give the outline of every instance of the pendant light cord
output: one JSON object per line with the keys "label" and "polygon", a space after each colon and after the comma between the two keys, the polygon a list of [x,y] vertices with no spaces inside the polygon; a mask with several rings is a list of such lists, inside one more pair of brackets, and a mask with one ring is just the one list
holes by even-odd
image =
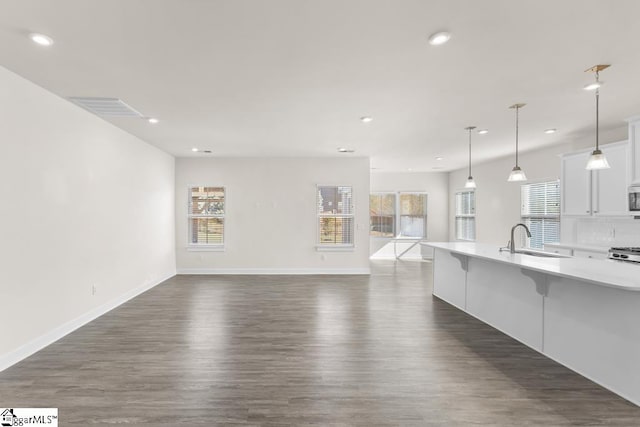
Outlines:
{"label": "pendant light cord", "polygon": [[469,129],[469,165],[468,170],[469,168],[469,175],[467,176],[471,177],[472,176],[471,173],[471,133],[472,129]]}
{"label": "pendant light cord", "polygon": [[[599,149],[599,86],[596,90],[595,96],[596,100],[596,151],[600,150]],[[599,72],[596,72],[596,82],[599,82]]]}
{"label": "pendant light cord", "polygon": [[519,123],[519,106],[516,106],[515,111],[516,109],[516,167],[518,167],[518,153],[519,149],[518,148],[518,143]]}

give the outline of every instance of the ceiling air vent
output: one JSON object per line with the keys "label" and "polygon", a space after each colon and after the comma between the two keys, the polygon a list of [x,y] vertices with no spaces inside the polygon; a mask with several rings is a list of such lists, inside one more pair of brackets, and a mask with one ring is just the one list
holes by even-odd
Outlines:
{"label": "ceiling air vent", "polygon": [[87,110],[99,116],[113,118],[117,117],[130,118],[139,118],[144,116],[121,100],[116,98],[86,97],[68,97],[69,100]]}

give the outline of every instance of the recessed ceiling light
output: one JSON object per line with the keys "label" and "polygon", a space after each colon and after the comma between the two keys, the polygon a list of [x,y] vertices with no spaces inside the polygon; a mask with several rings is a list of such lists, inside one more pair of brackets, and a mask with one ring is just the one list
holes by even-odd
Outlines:
{"label": "recessed ceiling light", "polygon": [[446,32],[439,32],[432,34],[429,38],[429,43],[432,45],[441,45],[446,43],[450,39],[451,35],[450,33]]}
{"label": "recessed ceiling light", "polygon": [[368,123],[372,121],[373,119],[372,117],[368,116],[364,116],[360,118],[361,121],[365,123]]}
{"label": "recessed ceiling light", "polygon": [[435,157],[435,160],[440,161],[444,160],[443,159],[443,157]]}
{"label": "recessed ceiling light", "polygon": [[157,118],[148,118],[148,122],[152,124],[156,124],[160,122],[159,121]]}
{"label": "recessed ceiling light", "polygon": [[488,133],[489,131],[486,129],[482,129],[478,131],[478,135],[479,134],[483,135]]}
{"label": "recessed ceiling light", "polygon": [[190,150],[193,152],[198,152],[199,150],[199,149],[195,147]]}
{"label": "recessed ceiling light", "polygon": [[411,172],[413,169],[412,168],[408,168],[407,171]]}
{"label": "recessed ceiling light", "polygon": [[544,133],[547,134],[552,134],[556,132],[558,130],[554,128],[552,128],[544,130]]}
{"label": "recessed ceiling light", "polygon": [[204,150],[203,152],[206,154],[210,154],[213,152],[210,150]]}
{"label": "recessed ceiling light", "polygon": [[338,147],[338,152],[343,153],[352,153],[356,150],[341,147],[339,149]]}
{"label": "recessed ceiling light", "polygon": [[33,42],[42,46],[50,46],[54,43],[52,38],[49,37],[43,34],[35,33],[33,33],[29,35],[29,36]]}

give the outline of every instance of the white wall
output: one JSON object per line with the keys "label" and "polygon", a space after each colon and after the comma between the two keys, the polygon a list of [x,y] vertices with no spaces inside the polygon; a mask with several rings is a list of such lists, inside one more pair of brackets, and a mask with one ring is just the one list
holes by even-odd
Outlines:
{"label": "white wall", "polygon": [[[176,247],[178,271],[182,273],[236,273],[240,274],[267,273],[368,273],[368,220],[369,158],[178,158],[176,162]],[[355,249],[348,252],[317,252],[316,247],[317,219],[316,185],[352,185],[356,219]],[[187,250],[188,234],[187,210],[189,186],[199,185],[226,186],[225,252],[195,252]]]}
{"label": "white wall", "polygon": [[[2,122],[0,129],[0,286],[2,317],[0,323],[0,370],[33,352],[136,293],[175,274],[174,229],[174,158],[7,70],[0,66],[0,115]],[[92,295],[91,285],[96,285],[96,294]]]}
{"label": "white wall", "polygon": [[[427,202],[427,241],[448,241],[448,173],[394,172],[371,172],[371,192],[424,192],[428,193]],[[391,239],[376,237],[371,237],[370,252],[375,258],[394,258],[394,244]],[[429,256],[430,251],[421,251],[418,245],[406,253],[405,257],[410,258],[421,257],[422,255]],[[398,255],[410,246],[406,243],[395,243]]]}
{"label": "white wall", "polygon": [[[516,182],[508,182],[507,179],[515,161],[514,155],[471,166],[472,172],[478,187],[476,191],[476,241],[505,246],[510,236],[510,228],[520,221],[520,184]],[[580,150],[590,146],[594,143],[592,138],[587,138],[519,154],[519,164],[525,172],[529,181],[537,181],[559,179],[561,166],[560,155]],[[463,188],[468,174],[466,168],[449,173],[449,237],[450,241],[455,241],[455,192]],[[602,144],[623,140],[627,139],[627,129],[625,125],[601,135]]]}

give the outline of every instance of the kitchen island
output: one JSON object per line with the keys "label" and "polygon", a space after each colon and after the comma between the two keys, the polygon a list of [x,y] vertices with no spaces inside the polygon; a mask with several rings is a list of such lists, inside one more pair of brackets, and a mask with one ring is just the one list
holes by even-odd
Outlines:
{"label": "kitchen island", "polygon": [[461,242],[423,243],[434,248],[433,269],[433,295],[473,316],[640,406],[640,265],[615,261],[568,257],[552,258],[502,252],[495,245]]}

